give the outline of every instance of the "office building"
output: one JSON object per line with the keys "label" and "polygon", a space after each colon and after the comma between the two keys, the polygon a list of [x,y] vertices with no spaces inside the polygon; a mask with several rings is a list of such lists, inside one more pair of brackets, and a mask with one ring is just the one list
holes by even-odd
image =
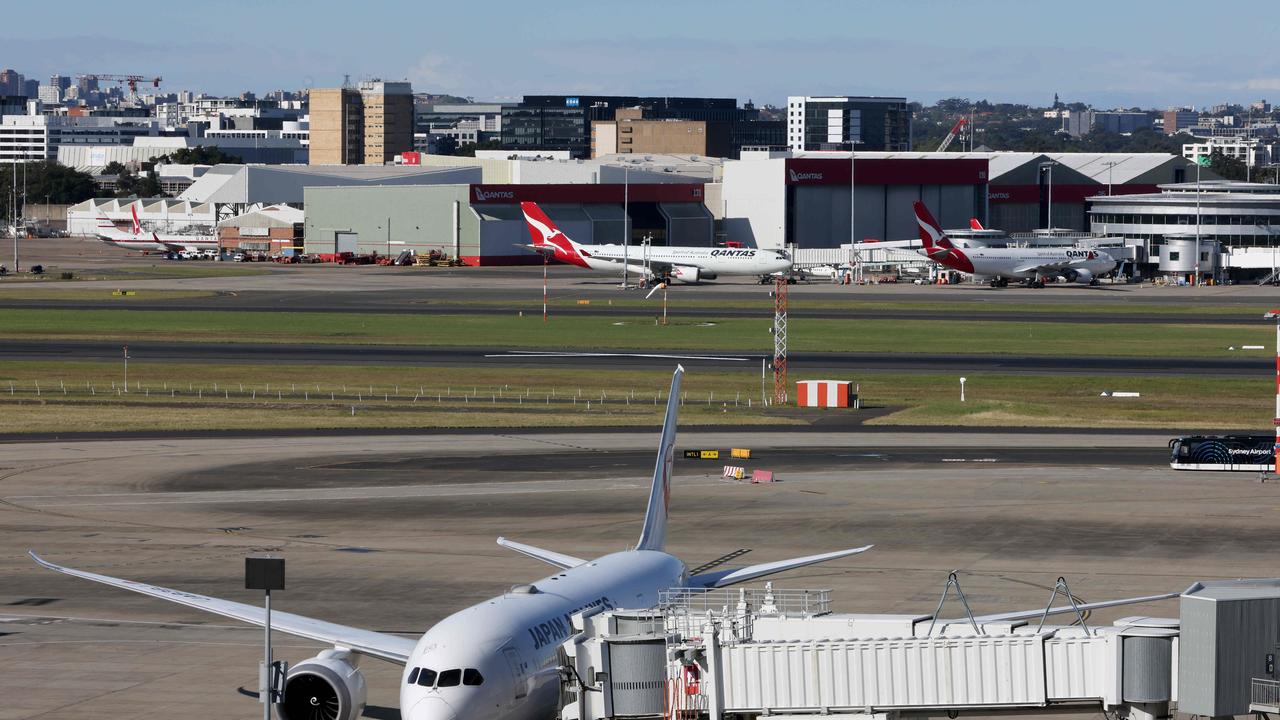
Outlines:
{"label": "office building", "polygon": [[1198,124],[1200,117],[1198,113],[1192,110],[1184,109],[1174,109],[1163,112],[1163,131],[1168,135],[1173,135],[1188,129]]}
{"label": "office building", "polygon": [[387,82],[376,80],[362,82],[355,88],[314,89],[310,94],[310,165],[350,164],[385,164],[393,162],[396,155],[413,149],[413,98],[410,84],[406,82]]}
{"label": "office building", "polygon": [[615,154],[667,154],[727,157],[730,152],[730,123],[671,119],[646,119],[642,108],[616,109],[615,120],[592,122],[592,158]]}
{"label": "office building", "polygon": [[576,96],[545,95],[541,96],[525,96],[519,105],[504,107],[502,111],[502,149],[520,152],[553,151],[568,151],[573,158],[590,157],[592,124],[598,121],[613,121],[618,108],[642,108],[645,119],[662,120],[667,119],[730,123],[747,122],[759,118],[755,108],[738,108],[734,98],[698,98],[611,96]]}
{"label": "office building", "polygon": [[1239,136],[1213,136],[1183,145],[1182,156],[1199,163],[1217,153],[1225,157],[1245,163],[1249,168],[1273,164],[1275,155],[1274,146],[1259,139]]}
{"label": "office building", "polygon": [[7,68],[0,71],[0,96],[19,96],[26,97],[26,91],[25,80],[22,74],[12,69]]}
{"label": "office building", "polygon": [[912,112],[905,98],[897,97],[876,97],[830,96],[825,97],[793,96],[787,99],[787,146],[794,151],[849,150],[852,146],[859,150],[898,152],[912,150],[911,120]]}
{"label": "office building", "polygon": [[70,145],[131,145],[135,138],[160,135],[157,122],[143,118],[133,118],[98,116],[57,116],[38,114],[6,115],[0,118],[0,163],[55,161],[60,147]]}

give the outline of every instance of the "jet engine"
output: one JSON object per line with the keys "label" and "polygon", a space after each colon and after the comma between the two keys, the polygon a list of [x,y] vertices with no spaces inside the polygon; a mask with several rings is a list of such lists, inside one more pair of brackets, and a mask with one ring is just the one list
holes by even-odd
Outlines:
{"label": "jet engine", "polygon": [[674,280],[685,283],[696,283],[702,280],[712,280],[716,278],[716,274],[706,272],[695,266],[681,266],[677,265],[672,267],[670,277]]}
{"label": "jet engine", "polygon": [[1062,276],[1069,282],[1090,283],[1094,280],[1094,276],[1092,272],[1086,269],[1078,269],[1072,268],[1064,271]]}
{"label": "jet engine", "polygon": [[327,650],[290,668],[285,683],[282,700],[276,707],[279,720],[357,720],[362,714],[366,701],[366,682],[351,653],[337,650]]}

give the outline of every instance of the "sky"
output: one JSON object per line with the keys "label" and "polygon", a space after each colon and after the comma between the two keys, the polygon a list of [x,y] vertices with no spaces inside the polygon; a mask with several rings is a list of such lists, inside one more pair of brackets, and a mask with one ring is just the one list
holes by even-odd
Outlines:
{"label": "sky", "polygon": [[514,101],[524,94],[595,94],[727,97],[781,105],[788,95],[892,95],[928,103],[951,96],[1048,106],[1056,91],[1065,102],[1080,101],[1097,107],[1203,105],[1280,98],[1280,13],[1274,0],[1238,0],[1225,12],[1207,12],[1204,2],[981,0],[958,2],[911,0],[793,2],[653,0],[620,4],[571,0],[455,2],[392,0],[290,2],[222,0],[216,3],[152,3],[137,11],[87,0],[62,0],[57,4],[14,3],[5,8],[0,26],[0,64],[45,82],[51,74],[115,73],[163,76],[165,91],[194,90],[219,95],[341,85],[344,77],[411,81],[415,91],[456,94],[482,100]]}

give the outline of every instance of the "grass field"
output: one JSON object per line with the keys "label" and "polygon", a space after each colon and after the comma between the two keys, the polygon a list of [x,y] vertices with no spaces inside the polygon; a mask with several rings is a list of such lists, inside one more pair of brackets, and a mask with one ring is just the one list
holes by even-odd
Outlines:
{"label": "grass field", "polygon": [[[184,341],[373,344],[473,347],[741,351],[762,351],[770,346],[770,319],[722,318],[709,312],[699,317],[682,317],[663,327],[651,320],[580,316],[546,323],[534,316],[414,315],[338,313],[255,313],[34,309],[0,314],[0,338],[109,340],[123,342],[150,340]],[[791,323],[789,342],[791,351],[812,351],[1046,355],[1214,357],[1227,355],[1229,346],[1270,343],[1274,330],[1266,324],[1116,323],[1090,324],[992,321],[808,319]]]}
{"label": "grass field", "polygon": [[15,274],[0,278],[0,289],[13,284],[24,285],[35,283],[61,283],[79,281],[168,279],[253,276],[267,274],[272,268],[249,264],[242,264],[182,262],[175,261],[154,265],[125,265],[113,267],[68,270],[75,275],[71,280],[64,280],[60,277],[63,270],[55,265],[46,266],[47,271],[44,275]]}
{"label": "grass field", "polygon": [[33,301],[77,301],[82,302],[105,301],[123,304],[161,300],[210,298],[216,295],[215,291],[193,290],[167,290],[163,289],[131,290],[126,294],[115,295],[113,290],[100,289],[78,288],[73,285],[60,285],[53,287],[13,287],[0,284],[0,301],[10,300]]}
{"label": "grass field", "polygon": [[[526,375],[512,369],[326,366],[268,366],[131,363],[129,393],[123,393],[119,365],[113,363],[13,362],[0,365],[0,433],[234,429],[248,430],[343,428],[567,427],[659,424],[670,376],[667,371],[603,370],[584,375],[575,370],[550,368]],[[1153,428],[1181,432],[1270,427],[1272,380],[1106,377],[1062,377],[970,373],[965,404],[959,402],[957,378],[949,375],[877,374],[859,381],[864,408],[892,410],[868,421],[878,425],[1123,428]],[[805,424],[845,412],[855,419],[866,411],[802,410],[791,406],[762,408],[757,371],[688,372],[683,389],[682,425]],[[1105,390],[1140,392],[1141,398],[1099,398]]]}

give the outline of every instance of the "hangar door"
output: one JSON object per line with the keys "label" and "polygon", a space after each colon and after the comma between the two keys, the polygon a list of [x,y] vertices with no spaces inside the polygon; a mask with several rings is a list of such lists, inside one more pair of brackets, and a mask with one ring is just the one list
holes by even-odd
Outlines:
{"label": "hangar door", "polygon": [[358,243],[358,233],[350,232],[335,232],[335,253],[357,253]]}

